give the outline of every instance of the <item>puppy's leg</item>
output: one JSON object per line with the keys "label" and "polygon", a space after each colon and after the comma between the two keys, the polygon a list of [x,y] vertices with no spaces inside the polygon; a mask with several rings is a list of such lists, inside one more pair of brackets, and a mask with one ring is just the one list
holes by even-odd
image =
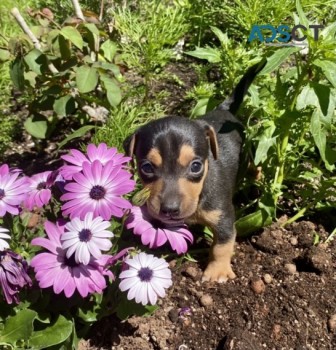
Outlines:
{"label": "puppy's leg", "polygon": [[210,281],[225,282],[229,279],[232,279],[236,277],[231,266],[231,258],[233,254],[236,234],[234,227],[234,223],[235,219],[234,214],[234,209],[231,204],[229,209],[227,208],[220,217],[217,225],[213,226],[214,240],[210,254],[210,260],[206,269],[204,272],[202,280],[205,281]]}

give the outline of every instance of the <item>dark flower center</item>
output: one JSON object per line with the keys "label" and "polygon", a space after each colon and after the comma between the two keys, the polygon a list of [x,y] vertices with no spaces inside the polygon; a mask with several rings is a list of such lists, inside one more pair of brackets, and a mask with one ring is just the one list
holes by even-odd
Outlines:
{"label": "dark flower center", "polygon": [[67,265],[69,267],[73,268],[78,266],[79,265],[75,260],[75,256],[73,253],[70,258],[64,257],[64,261],[65,265]]}
{"label": "dark flower center", "polygon": [[79,233],[79,240],[82,242],[86,242],[90,241],[90,240],[92,237],[92,232],[88,229],[82,229]]}
{"label": "dark flower center", "polygon": [[5,194],[5,191],[2,189],[0,189],[0,200],[4,198]]}
{"label": "dark flower center", "polygon": [[47,185],[46,187],[46,182],[40,182],[37,186],[37,190],[39,190],[46,189]]}
{"label": "dark flower center", "polygon": [[93,186],[90,192],[90,197],[95,200],[99,200],[103,198],[105,198],[104,197],[106,193],[105,189],[101,186],[100,185],[96,185],[94,186]]}
{"label": "dark flower center", "polygon": [[142,282],[148,282],[152,279],[153,273],[153,272],[150,268],[146,267],[142,268],[138,271],[138,276]]}

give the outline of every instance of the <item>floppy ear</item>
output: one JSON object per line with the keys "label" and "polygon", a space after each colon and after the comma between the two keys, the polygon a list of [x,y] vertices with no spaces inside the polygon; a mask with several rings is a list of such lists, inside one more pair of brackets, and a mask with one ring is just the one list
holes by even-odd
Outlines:
{"label": "floppy ear", "polygon": [[136,138],[136,133],[134,133],[126,138],[123,143],[123,147],[127,156],[132,157],[133,157],[135,148]]}
{"label": "floppy ear", "polygon": [[216,133],[213,127],[208,125],[206,127],[206,132],[207,138],[209,141],[211,151],[215,160],[219,159],[218,158],[219,147],[218,144]]}

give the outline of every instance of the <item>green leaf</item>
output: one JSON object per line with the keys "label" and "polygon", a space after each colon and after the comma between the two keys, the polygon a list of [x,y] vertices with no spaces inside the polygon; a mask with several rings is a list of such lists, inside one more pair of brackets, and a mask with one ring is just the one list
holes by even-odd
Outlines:
{"label": "green leaf", "polygon": [[323,60],[317,59],[313,61],[313,64],[321,68],[325,76],[328,80],[333,86],[335,89],[336,87],[336,63],[333,62],[328,60]]}
{"label": "green leaf", "polygon": [[261,228],[271,224],[272,220],[271,216],[269,216],[265,210],[260,209],[256,211],[241,218],[236,221],[235,226],[237,231],[237,235],[240,237],[247,237],[253,232]]}
{"label": "green leaf", "polygon": [[309,84],[303,87],[303,88],[299,95],[298,95],[296,103],[296,108],[298,111],[304,109],[308,106],[314,106],[318,107],[319,103],[318,104],[318,99],[315,92],[313,88],[311,88]]}
{"label": "green leaf", "polygon": [[10,58],[10,52],[8,50],[0,49],[0,62],[5,62],[9,60]]}
{"label": "green leaf", "polygon": [[263,163],[267,158],[267,156],[268,152],[271,147],[276,145],[276,137],[273,137],[271,138],[266,135],[262,135],[262,136],[258,144],[258,145],[255,156],[254,163],[256,165],[260,164],[258,163]]}
{"label": "green leaf", "polygon": [[99,36],[99,31],[96,25],[92,23],[87,23],[83,26],[86,28],[93,34]]}
{"label": "green leaf", "polygon": [[208,61],[208,62],[215,63],[221,62],[222,59],[221,58],[220,51],[217,49],[212,48],[208,47],[204,48],[197,47],[196,50],[186,52],[186,54],[200,59],[204,59]]}
{"label": "green leaf", "polygon": [[208,104],[210,99],[209,97],[205,97],[207,98],[202,98],[198,100],[196,105],[193,109],[191,113],[191,117],[195,117],[203,115],[206,113]]}
{"label": "green leaf", "polygon": [[[317,107],[319,106],[324,116],[328,115],[329,106],[332,102],[330,98],[331,96],[331,90],[329,86],[321,85],[323,84],[319,84],[315,83],[317,84],[313,84],[313,88],[316,95],[318,99],[319,105],[317,105]],[[333,111],[330,112],[333,113]]]}
{"label": "green leaf", "polygon": [[67,96],[63,96],[56,100],[55,101],[53,105],[53,108],[57,115],[63,117],[71,114],[75,111],[76,107],[76,104],[74,98],[70,95],[65,95]]}
{"label": "green leaf", "polygon": [[31,117],[28,117],[24,124],[24,126],[28,133],[37,138],[43,139],[46,138],[48,130],[48,122],[46,118],[42,115],[38,114]]}
{"label": "green leaf", "polygon": [[144,316],[152,314],[154,311],[158,309],[158,306],[154,305],[147,305],[143,306],[142,304],[139,304],[132,300],[127,300],[125,296],[126,295],[123,295],[121,300],[118,304],[116,311],[117,316],[122,320],[124,320],[131,316],[131,315]]}
{"label": "green leaf", "polygon": [[116,53],[117,50],[117,46],[114,42],[110,40],[106,40],[101,46],[101,50],[103,51],[103,55],[104,57],[107,61],[112,62]]}
{"label": "green leaf", "polygon": [[10,68],[10,76],[12,80],[14,85],[17,89],[22,90],[24,89],[24,66],[23,59],[19,57],[16,57],[14,61],[11,63]]}
{"label": "green leaf", "polygon": [[86,93],[91,91],[95,89],[98,83],[98,73],[97,69],[92,67],[86,66],[80,66],[76,71],[76,82],[78,90],[82,93]]}
{"label": "green leaf", "polygon": [[66,26],[61,29],[60,34],[62,35],[71,42],[77,47],[82,50],[83,49],[83,45],[84,43],[81,35],[79,31],[75,28],[71,26]]}
{"label": "green leaf", "polygon": [[300,50],[302,49],[299,47],[286,47],[284,48],[278,49],[273,55],[267,58],[267,63],[266,65],[259,74],[260,75],[268,74],[278,68],[291,54]]}
{"label": "green leaf", "polygon": [[7,319],[5,323],[3,328],[0,333],[0,343],[2,342],[11,344],[15,346],[18,341],[21,340],[27,341],[31,335],[33,330],[33,322],[37,315],[36,311],[25,309],[20,311],[14,316]]}
{"label": "green leaf", "polygon": [[72,321],[67,320],[64,316],[60,315],[55,323],[43,330],[33,332],[30,338],[29,344],[31,348],[36,350],[43,349],[47,348],[54,345],[60,344],[67,340],[71,336],[73,329],[73,325]]}
{"label": "green leaf", "polygon": [[58,150],[61,148],[70,141],[76,138],[78,138],[83,136],[89,131],[96,127],[93,125],[86,125],[78,129],[68,136],[61,142],[60,142],[58,146]]}
{"label": "green leaf", "polygon": [[309,22],[303,10],[301,5],[300,0],[296,0],[296,7],[300,21],[300,24],[303,25],[308,29],[309,27]]}
{"label": "green leaf", "polygon": [[100,78],[105,88],[107,94],[107,98],[110,105],[112,106],[116,106],[120,103],[121,99],[121,92],[119,87],[115,79],[113,79],[104,74],[101,74]]}
{"label": "green leaf", "polygon": [[212,26],[210,26],[210,27],[213,32],[217,37],[222,45],[226,47],[229,43],[228,35],[227,34],[222,32],[219,28]]}
{"label": "green leaf", "polygon": [[40,50],[34,49],[33,48],[24,58],[24,59],[30,70],[41,76],[46,69],[47,65],[47,61],[46,57]]}
{"label": "green leaf", "polygon": [[310,130],[314,139],[316,145],[324,162],[326,162],[326,153],[325,155],[326,147],[326,133],[322,125],[322,118],[323,116],[321,110],[318,108],[316,108],[313,113],[311,119],[311,121]]}

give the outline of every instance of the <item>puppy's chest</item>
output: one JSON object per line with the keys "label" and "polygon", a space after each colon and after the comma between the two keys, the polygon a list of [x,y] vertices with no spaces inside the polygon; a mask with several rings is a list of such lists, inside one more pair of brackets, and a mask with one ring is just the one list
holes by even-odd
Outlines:
{"label": "puppy's chest", "polygon": [[210,210],[206,210],[200,207],[198,207],[195,213],[185,221],[189,225],[199,224],[201,225],[208,226],[211,228],[215,228],[218,224],[220,220],[220,218],[222,214],[222,210],[218,209]]}

